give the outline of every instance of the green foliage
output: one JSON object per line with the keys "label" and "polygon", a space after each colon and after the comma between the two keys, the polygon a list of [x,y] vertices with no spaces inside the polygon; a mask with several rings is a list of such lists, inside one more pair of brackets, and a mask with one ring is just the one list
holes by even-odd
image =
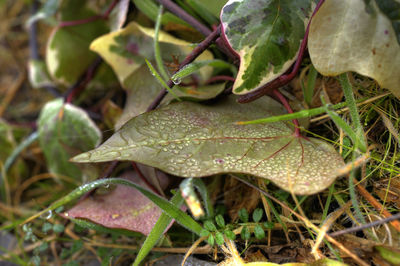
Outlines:
{"label": "green foliage", "polygon": [[207,220],[204,224],[204,228],[209,231],[216,231],[217,229],[214,223],[213,222],[208,220],[208,222]]}
{"label": "green foliage", "polygon": [[218,214],[215,218],[217,224],[220,228],[224,228],[225,226],[225,221],[222,215],[220,214]]}
{"label": "green foliage", "polygon": [[241,208],[243,209],[240,209],[238,213],[239,217],[239,218],[242,222],[247,223],[249,219],[249,215],[246,209],[245,208]]}
{"label": "green foliage", "polygon": [[254,230],[254,234],[257,239],[263,239],[265,237],[265,233],[263,229],[260,225],[255,225]]}
{"label": "green foliage", "polygon": [[255,209],[252,215],[253,221],[257,223],[258,222],[262,219],[263,214],[263,210],[259,208]]}
{"label": "green foliage", "polygon": [[[163,212],[154,226],[152,230],[141,247],[134,261],[133,265],[139,265],[151,251],[153,247],[157,244],[160,239],[170,223],[172,222],[172,218]],[[183,199],[179,193],[176,193],[169,202],[178,207],[183,204]],[[201,229],[200,236],[204,236],[204,229]],[[208,231],[207,233],[206,235],[208,235]]]}
{"label": "green foliage", "polygon": [[251,235],[249,230],[247,226],[243,226],[243,227],[240,234],[241,234],[241,238],[244,240],[249,240]]}
{"label": "green foliage", "polygon": [[[287,72],[298,58],[300,46],[316,0],[179,0],[173,2],[189,14],[189,19],[174,9],[159,7],[161,0],[72,1],[46,0],[26,24],[44,22],[53,27],[45,49],[45,60],[34,58],[28,64],[29,81],[33,88],[54,88],[57,94],[70,88],[64,97],[49,101],[50,94],[35,89],[34,94],[45,95],[40,103],[33,97],[32,103],[20,102],[28,86],[13,83],[0,102],[0,113],[10,124],[0,120],[0,175],[1,213],[1,230],[13,230],[19,243],[32,242],[35,248],[17,255],[12,251],[7,256],[19,264],[39,265],[49,263],[48,255],[57,252],[63,265],[80,265],[88,249],[105,265],[124,262],[124,256],[129,253],[129,264],[141,265],[156,246],[181,247],[200,237],[211,245],[223,245],[227,239],[248,243],[265,241],[275,234],[277,224],[289,239],[293,236],[287,225],[293,222],[293,216],[265,197],[266,216],[260,204],[250,213],[240,203],[236,214],[222,208],[229,206],[225,176],[233,174],[240,180],[263,178],[270,193],[296,211],[301,207],[308,217],[313,217],[321,205],[321,221],[326,221],[332,209],[351,198],[353,210],[346,213],[353,223],[365,223],[365,215],[376,217],[372,208],[360,208],[360,198],[356,194],[354,180],[361,178],[374,185],[373,193],[385,191],[384,206],[391,211],[397,206],[389,198],[398,168],[398,147],[391,142],[398,139],[398,102],[388,95],[376,100],[377,85],[358,75],[351,78],[344,72],[353,71],[372,78],[399,98],[400,5],[398,0],[326,0],[311,23],[308,47],[312,63],[308,59],[299,66],[309,73],[306,84],[300,85],[307,106],[320,91],[314,87],[322,81],[323,90],[336,105],[328,104],[287,114],[283,106],[271,98],[264,97],[246,105],[237,104],[235,95],[228,96],[232,78],[236,77],[233,87],[233,94],[250,94]],[[313,124],[313,134],[334,144],[294,132],[292,119],[307,118],[325,113],[337,126]],[[383,147],[373,152],[364,171],[349,170],[349,183],[335,182],[338,172],[368,150],[368,143]],[[196,58],[202,36],[191,25],[195,19],[211,30],[221,21],[221,36]],[[75,164],[70,159],[76,162],[136,161],[145,178],[151,177],[147,185],[125,178],[130,164]],[[3,23],[17,34],[24,12],[21,5],[0,1],[5,10],[12,6],[11,13],[19,20]],[[398,264],[398,252],[386,246],[375,246],[374,255],[393,264]],[[167,190],[160,173],[156,168],[176,177],[184,177],[177,192]],[[334,92],[319,74],[337,76],[345,97],[340,103],[342,94]],[[169,92],[155,111],[146,111],[163,88]],[[311,195],[329,188],[329,192],[318,195],[318,206],[306,205],[317,200],[314,196],[298,197],[299,204],[291,198],[292,194]],[[25,123],[40,112],[36,131],[29,133],[31,125]],[[7,41],[20,51],[22,39],[6,36]],[[311,265],[344,265],[325,258]],[[384,190],[371,178],[390,180]],[[178,69],[188,55],[196,57],[194,61]],[[326,241],[329,251],[322,249],[327,257],[337,253]],[[374,129],[381,118],[388,131]],[[24,221],[39,206],[50,206]],[[92,64],[97,55],[104,59],[98,68]],[[80,186],[71,192],[64,180]],[[79,240],[62,219],[69,219]],[[123,178],[96,179],[120,173]],[[99,147],[102,131],[108,139]],[[315,234],[304,224],[310,237],[315,239]],[[151,259],[162,256],[164,252],[155,252]],[[182,205],[185,200],[194,217]],[[336,150],[338,143],[342,146],[340,155]],[[76,99],[74,104],[64,102],[72,98]],[[349,116],[340,109],[348,107]],[[393,233],[388,241],[397,241]],[[227,50],[238,54],[237,60]],[[203,215],[195,215],[196,207]],[[15,64],[9,64],[11,74]],[[23,222],[22,231],[16,227]],[[176,84],[169,88],[168,81]],[[177,189],[174,182],[169,188]]]}

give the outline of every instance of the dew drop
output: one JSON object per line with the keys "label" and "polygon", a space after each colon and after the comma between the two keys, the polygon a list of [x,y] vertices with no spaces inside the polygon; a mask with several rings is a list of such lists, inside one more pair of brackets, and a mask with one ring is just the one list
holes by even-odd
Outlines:
{"label": "dew drop", "polygon": [[52,218],[53,214],[54,213],[50,210],[51,211],[48,211],[44,213],[41,215],[39,216],[42,218],[47,220],[51,218]]}
{"label": "dew drop", "polygon": [[177,77],[179,78],[172,79],[172,80],[175,85],[179,85],[181,82],[181,78]]}

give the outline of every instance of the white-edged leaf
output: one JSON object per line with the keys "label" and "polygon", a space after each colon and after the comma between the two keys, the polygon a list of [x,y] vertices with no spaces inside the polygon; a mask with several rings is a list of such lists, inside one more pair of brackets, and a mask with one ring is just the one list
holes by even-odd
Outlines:
{"label": "white-edged leaf", "polygon": [[286,72],[296,59],[301,42],[304,37],[305,29],[308,18],[311,12],[311,0],[237,0],[229,0],[223,8],[221,14],[221,20],[223,28],[223,36],[232,48],[240,57],[240,65],[238,74],[232,91],[236,94],[245,94],[255,90]]}

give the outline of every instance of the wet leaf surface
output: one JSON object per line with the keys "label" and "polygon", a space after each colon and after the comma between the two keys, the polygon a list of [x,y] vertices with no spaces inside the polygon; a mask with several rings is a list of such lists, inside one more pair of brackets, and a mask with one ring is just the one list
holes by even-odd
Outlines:
{"label": "wet leaf surface", "polygon": [[[113,188],[112,186],[104,187],[94,195],[85,199],[78,203],[65,214],[68,217],[76,219],[87,219],[93,222],[109,228],[124,229],[141,233],[145,235],[149,234],[161,213],[161,209],[151,202],[148,198],[144,196],[137,190],[131,187],[121,185],[117,185]],[[145,183],[139,178],[135,172],[126,172],[123,177],[147,189],[149,189]],[[165,188],[165,180],[164,181]]]}
{"label": "wet leaf surface", "polygon": [[62,99],[56,99],[47,103],[42,110],[38,122],[39,140],[40,146],[44,153],[49,171],[54,174],[60,174],[77,179],[81,179],[82,173],[78,166],[68,161],[70,157],[81,152],[92,149],[98,145],[101,140],[101,133],[100,131],[84,110],[71,104],[64,104]]}
{"label": "wet leaf surface", "polygon": [[223,28],[223,35],[231,47],[240,57],[240,68],[233,89],[234,94],[245,94],[258,88],[283,74],[292,64],[296,60],[301,41],[304,38],[305,28],[307,17],[310,13],[310,0],[302,0],[298,1],[286,0],[282,1],[276,0],[255,0],[251,1],[239,0],[231,0],[223,7],[221,15],[221,20]]}
{"label": "wet leaf surface", "polygon": [[358,73],[375,79],[381,87],[390,89],[396,97],[400,97],[400,46],[396,38],[396,34],[389,19],[375,7],[375,14],[370,14],[366,12],[365,6],[362,0],[349,1],[343,0],[327,0],[316,14],[311,23],[308,44],[311,59],[316,69],[323,75],[335,76],[348,71],[354,71]]}
{"label": "wet leaf surface", "polygon": [[250,104],[242,105],[235,102],[236,97],[232,96],[216,104],[209,106],[186,102],[176,103],[136,117],[128,122],[108,140],[95,150],[76,156],[72,161],[79,162],[99,162],[115,160],[132,160],[155,167],[172,174],[185,177],[200,177],[229,172],[245,173],[269,179],[283,189],[292,189],[295,194],[310,194],[318,192],[329,186],[336,179],[336,169],[343,166],[343,161],[332,146],[320,140],[312,138],[308,139],[294,136],[293,129],[289,123],[280,122],[264,125],[258,124],[241,126],[234,123],[238,121],[249,120],[276,114],[283,113],[282,106],[270,98],[265,97]]}

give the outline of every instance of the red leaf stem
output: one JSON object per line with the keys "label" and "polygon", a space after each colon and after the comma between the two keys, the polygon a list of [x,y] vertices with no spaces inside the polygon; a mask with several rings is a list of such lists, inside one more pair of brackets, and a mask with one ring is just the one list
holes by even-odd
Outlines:
{"label": "red leaf stem", "polygon": [[61,28],[64,27],[68,27],[73,26],[80,25],[92,22],[97,20],[102,19],[106,20],[119,1],[120,0],[114,0],[107,9],[102,15],[96,15],[83,19],[78,20],[64,21],[60,22],[58,26]]}
{"label": "red leaf stem", "polygon": [[[284,96],[279,92],[280,91],[276,89],[273,91],[274,97],[275,95],[284,106],[288,112],[289,113],[293,113],[293,111],[285,96]],[[300,128],[299,123],[297,119],[293,119],[292,121],[295,126],[295,135],[296,137],[300,137],[301,136],[300,132]]]}
{"label": "red leaf stem", "polygon": [[[220,34],[220,31],[221,27],[219,27],[215,30],[209,35],[200,43],[199,43],[197,47],[193,49],[191,53],[186,56],[186,57],[179,66],[178,70],[174,72],[174,74],[184,67],[186,65],[192,62],[203,52],[217,39]],[[159,104],[168,92],[166,89],[163,89],[157,96],[147,109],[147,111],[150,111],[155,109]],[[167,85],[171,88],[175,85],[172,80],[167,81]]]}

